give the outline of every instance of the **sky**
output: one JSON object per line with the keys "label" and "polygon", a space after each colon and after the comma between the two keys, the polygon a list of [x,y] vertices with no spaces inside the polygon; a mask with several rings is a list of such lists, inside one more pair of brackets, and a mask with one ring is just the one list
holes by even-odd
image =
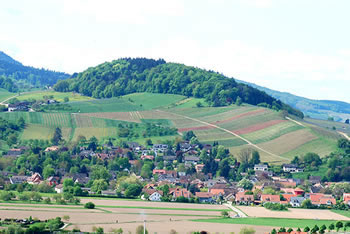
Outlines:
{"label": "sky", "polygon": [[326,0],[165,0],[32,0],[1,1],[0,14],[0,50],[26,65],[71,73],[80,72],[92,66],[123,57],[133,57],[162,58],[169,62],[175,62],[219,72],[227,76],[250,82],[273,89],[315,99],[326,99],[350,102],[350,32],[349,28],[350,16],[350,1],[345,0],[330,1]]}

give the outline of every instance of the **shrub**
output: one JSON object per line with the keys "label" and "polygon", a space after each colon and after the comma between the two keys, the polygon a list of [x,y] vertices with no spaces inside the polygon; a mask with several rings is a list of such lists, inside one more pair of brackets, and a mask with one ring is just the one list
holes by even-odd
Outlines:
{"label": "shrub", "polygon": [[254,234],[256,232],[253,228],[249,228],[245,227],[241,229],[239,233],[240,234]]}
{"label": "shrub", "polygon": [[222,217],[226,218],[229,217],[229,213],[225,210],[224,209],[221,213]]}
{"label": "shrub", "polygon": [[95,208],[95,204],[91,202],[87,202],[84,206],[85,208],[90,209],[94,209]]}
{"label": "shrub", "polygon": [[288,209],[285,205],[277,203],[265,203],[263,206],[268,209],[273,210],[288,210]]}

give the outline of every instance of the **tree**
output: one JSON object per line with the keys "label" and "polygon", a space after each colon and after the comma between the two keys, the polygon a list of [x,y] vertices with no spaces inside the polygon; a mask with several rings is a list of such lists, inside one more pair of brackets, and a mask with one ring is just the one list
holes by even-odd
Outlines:
{"label": "tree", "polygon": [[69,102],[69,97],[64,97],[64,101],[65,103]]}
{"label": "tree", "polygon": [[335,226],[338,233],[340,229],[341,228],[343,227],[343,222],[339,221],[335,223],[337,224]]}
{"label": "tree", "polygon": [[240,161],[241,162],[245,164],[248,164],[251,158],[252,153],[252,149],[248,148],[244,148],[246,149],[242,149],[238,154],[238,157]]}
{"label": "tree", "polygon": [[139,196],[142,190],[142,186],[138,184],[130,184],[125,191],[125,196],[128,197],[134,197]]}
{"label": "tree", "polygon": [[54,145],[58,145],[59,143],[62,139],[62,133],[60,128],[58,126],[55,130],[53,137],[51,140],[51,141]]}
{"label": "tree", "polygon": [[271,231],[271,234],[277,234],[277,232],[275,228]]}
{"label": "tree", "polygon": [[50,166],[52,165],[49,165],[45,167],[43,171],[43,177],[46,179],[50,177],[51,176],[55,175],[55,170]]}
{"label": "tree", "polygon": [[91,190],[98,193],[101,193],[101,191],[105,190],[109,187],[108,186],[107,182],[103,179],[96,179],[98,180],[94,180],[92,186],[91,185]]}
{"label": "tree", "polygon": [[252,228],[245,227],[241,229],[239,233],[240,234],[255,234],[256,231]]}
{"label": "tree", "polygon": [[241,106],[242,104],[242,98],[238,96],[236,99],[235,103],[237,106]]}
{"label": "tree", "polygon": [[316,225],[311,229],[311,233],[317,233],[318,230],[319,232],[319,227]]}
{"label": "tree", "polygon": [[20,117],[17,122],[17,124],[20,128],[24,128],[25,126],[25,121],[23,117]]}
{"label": "tree", "polygon": [[304,229],[304,232],[309,232],[310,230],[310,229],[307,225]]}
{"label": "tree", "polygon": [[328,226],[328,230],[331,231],[335,229],[335,225],[333,223]]}
{"label": "tree", "polygon": [[196,103],[196,107],[201,108],[199,107],[203,107],[203,105],[200,101]]}
{"label": "tree", "polygon": [[193,131],[187,131],[189,132],[185,132],[183,136],[183,140],[189,141],[193,138],[191,137],[196,137],[196,136]]}
{"label": "tree", "polygon": [[95,208],[95,204],[91,202],[87,202],[84,206],[84,208],[90,209],[94,209]]}
{"label": "tree", "polygon": [[253,183],[249,180],[245,178],[244,178],[238,183],[238,187],[241,187],[245,189],[246,190],[251,190],[253,187]]}
{"label": "tree", "polygon": [[294,229],[290,228],[286,231],[289,233],[293,231],[293,230]]}
{"label": "tree", "polygon": [[261,162],[260,159],[260,155],[258,151],[254,150],[252,154],[252,157],[249,164],[252,166],[256,165],[254,164],[259,164]]}
{"label": "tree", "polygon": [[139,225],[136,229],[136,234],[144,234],[144,233],[148,234],[148,230],[146,229],[144,232],[144,226],[143,225]]}
{"label": "tree", "polygon": [[319,232],[322,233],[324,233],[327,228],[326,225],[322,225],[320,228]]}
{"label": "tree", "polygon": [[225,210],[224,209],[221,213],[222,217],[225,218],[229,217],[229,213]]}
{"label": "tree", "polygon": [[301,205],[302,208],[310,209],[314,206],[313,205],[310,199],[307,199],[303,201]]}

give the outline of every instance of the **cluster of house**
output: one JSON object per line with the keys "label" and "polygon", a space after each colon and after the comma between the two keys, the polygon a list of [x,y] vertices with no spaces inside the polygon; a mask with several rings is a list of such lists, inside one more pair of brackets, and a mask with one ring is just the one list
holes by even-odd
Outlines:
{"label": "cluster of house", "polygon": [[[32,103],[27,101],[22,101],[12,104],[8,104],[7,109],[8,107],[8,112],[21,111],[33,111],[33,109],[31,107]],[[38,103],[38,104],[43,105],[54,104],[59,103],[56,100],[52,99],[46,99],[48,100],[43,100]]]}
{"label": "cluster of house", "polygon": [[[158,169],[152,170],[153,178],[149,179],[137,177],[146,184],[143,190],[143,198],[153,201],[160,201],[164,195],[175,200],[179,197],[191,198],[196,196],[200,202],[213,203],[223,200],[231,201],[241,204],[262,204],[266,202],[289,204],[294,207],[300,206],[305,199],[310,199],[313,205],[324,205],[328,206],[335,205],[336,201],[332,195],[323,194],[319,191],[328,185],[321,185],[321,178],[317,176],[311,176],[308,180],[312,185],[310,193],[306,193],[301,189],[296,187],[304,182],[300,179],[293,179],[283,178],[276,176],[269,170],[268,165],[262,164],[254,165],[255,175],[249,175],[246,173],[241,173],[254,185],[253,190],[258,189],[263,192],[253,195],[240,186],[237,182],[230,183],[223,178],[214,178],[211,173],[201,173],[204,166],[200,162],[198,145],[194,145],[187,142],[183,142],[179,144],[179,149],[175,151],[165,144],[156,144],[151,147],[147,148],[135,142],[129,142],[127,148],[123,148],[109,145],[103,145],[104,150],[97,152],[81,147],[80,152],[71,156],[84,158],[91,157],[96,157],[102,160],[106,160],[115,157],[128,157],[129,151],[139,155],[138,159],[129,159],[129,163],[133,166],[140,160],[149,160],[154,161],[156,156],[162,156],[165,165],[173,163],[178,158],[178,154],[182,154],[185,167],[194,166],[197,173],[188,176],[185,171]],[[56,175],[45,180],[36,172],[31,176],[10,175],[8,182],[14,184],[24,183],[26,182],[35,184],[46,183],[57,186],[54,189],[59,193],[63,193],[63,180],[70,177],[76,183],[86,185],[90,179],[88,174],[80,173],[70,174],[60,169],[56,169]],[[9,150],[5,157],[18,157],[29,148],[23,147],[18,148]],[[284,172],[297,173],[304,169],[292,164],[285,164],[282,168]],[[276,195],[264,194],[264,188],[273,188],[281,195]],[[169,194],[165,194],[158,188],[166,184],[170,186]],[[56,151],[60,149],[58,146],[52,146],[45,149],[45,152]],[[349,194],[344,194],[343,201],[350,206],[350,198]],[[116,195],[116,191],[102,191],[102,195]],[[116,179],[116,172],[110,171],[112,181]],[[204,145],[204,149],[210,152],[212,145]],[[83,188],[89,194],[94,193],[88,188]],[[193,193],[186,189],[192,187]]]}

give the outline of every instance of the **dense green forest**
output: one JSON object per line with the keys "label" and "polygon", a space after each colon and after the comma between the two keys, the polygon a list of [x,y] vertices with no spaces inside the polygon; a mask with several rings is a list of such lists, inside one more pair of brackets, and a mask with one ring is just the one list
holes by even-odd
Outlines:
{"label": "dense green forest", "polygon": [[11,57],[0,51],[0,87],[12,92],[16,92],[18,88],[38,87],[42,87],[47,85],[51,86],[55,84],[59,80],[68,79],[69,75],[65,73],[52,71],[44,69],[39,69],[28,66],[24,66],[19,62],[11,58]]}
{"label": "dense green forest", "polygon": [[289,113],[303,118],[303,113],[287,105],[263,92],[242,83],[238,83],[232,78],[226,77],[216,72],[201,69],[180,64],[168,63],[161,59],[157,60],[141,58],[125,58],[109,62],[107,62],[95,67],[90,68],[83,72],[73,75],[71,79],[59,81],[53,88],[57,91],[64,92],[73,91],[96,98],[109,98],[137,92],[146,92],[176,94],[187,96],[192,96],[198,98],[205,98],[207,102],[214,106],[221,106],[243,102],[254,105],[259,105],[278,110],[285,110]]}
{"label": "dense green forest", "polygon": [[0,140],[8,141],[7,142],[7,144],[10,145],[17,143],[18,137],[19,132],[25,127],[25,122],[23,118],[21,118],[16,122],[8,121],[0,117]]}

